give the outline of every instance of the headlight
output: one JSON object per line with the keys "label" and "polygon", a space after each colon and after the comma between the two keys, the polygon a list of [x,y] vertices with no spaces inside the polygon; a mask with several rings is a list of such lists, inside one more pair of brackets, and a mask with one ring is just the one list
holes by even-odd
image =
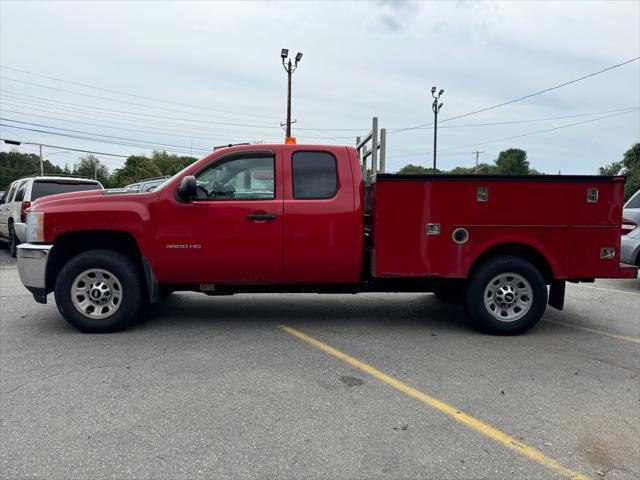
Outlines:
{"label": "headlight", "polygon": [[44,212],[28,212],[26,225],[27,231],[27,242],[32,243],[40,243],[44,242]]}

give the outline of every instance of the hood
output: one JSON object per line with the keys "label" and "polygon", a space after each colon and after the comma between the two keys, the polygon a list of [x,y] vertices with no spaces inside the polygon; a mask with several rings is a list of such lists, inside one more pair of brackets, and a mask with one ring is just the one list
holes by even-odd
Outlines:
{"label": "hood", "polygon": [[85,205],[89,203],[101,202],[109,202],[110,198],[116,197],[120,199],[127,197],[139,197],[138,193],[124,190],[125,189],[105,189],[103,190],[93,190],[77,192],[72,192],[57,194],[39,198],[31,204],[31,209],[40,209],[53,206],[69,206],[75,204],[79,206]]}

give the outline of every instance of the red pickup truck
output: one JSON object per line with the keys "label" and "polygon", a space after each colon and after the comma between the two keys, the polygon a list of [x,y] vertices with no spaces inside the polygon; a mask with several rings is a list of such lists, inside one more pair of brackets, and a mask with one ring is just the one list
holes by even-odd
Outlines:
{"label": "red pickup truck", "polygon": [[637,276],[637,268],[619,264],[624,177],[582,176],[430,176],[379,174],[366,183],[357,150],[349,147],[305,145],[248,145],[222,149],[193,164],[147,194],[113,190],[57,195],[37,200],[29,210],[27,224],[28,243],[18,246],[18,267],[21,279],[37,301],[45,304],[48,292],[54,292],[59,312],[72,325],[85,332],[108,332],[123,329],[136,319],[145,304],[177,290],[199,291],[211,295],[262,292],[356,293],[361,292],[433,292],[442,297],[460,296],[477,327],[494,334],[519,334],[540,321],[547,304],[559,309],[563,308],[565,281],[592,281],[595,277],[630,278]]}

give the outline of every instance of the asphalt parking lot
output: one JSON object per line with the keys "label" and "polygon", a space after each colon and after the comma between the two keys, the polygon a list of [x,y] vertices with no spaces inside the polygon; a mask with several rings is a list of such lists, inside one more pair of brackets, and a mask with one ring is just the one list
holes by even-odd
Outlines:
{"label": "asphalt parking lot", "polygon": [[48,306],[36,304],[19,282],[15,263],[0,249],[0,443],[0,474],[1,478],[83,479],[312,478],[525,478],[529,479],[572,478],[632,479],[640,477],[640,280],[608,281],[569,287],[564,313],[549,309],[542,323],[526,335],[507,338],[488,336],[470,330],[459,306],[442,303],[430,294],[304,295],[244,295],[210,298],[200,294],[177,293],[153,308],[150,316],[128,331],[109,335],[87,335],[76,332],[61,319],[51,297]]}

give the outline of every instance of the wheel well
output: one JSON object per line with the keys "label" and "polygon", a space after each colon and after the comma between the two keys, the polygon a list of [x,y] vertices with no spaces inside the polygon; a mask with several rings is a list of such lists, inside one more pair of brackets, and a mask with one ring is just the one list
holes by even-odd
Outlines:
{"label": "wheel well", "polygon": [[548,284],[554,279],[553,271],[546,258],[538,251],[532,247],[524,244],[514,243],[495,245],[482,253],[474,262],[468,275],[471,276],[474,270],[483,263],[490,259],[498,256],[509,255],[520,257],[532,263],[541,273]]}
{"label": "wheel well", "polygon": [[72,232],[60,235],[55,241],[47,265],[47,271],[46,286],[47,292],[53,291],[58,273],[69,259],[86,251],[96,249],[106,249],[116,251],[133,259],[143,272],[142,258],[140,250],[134,237],[126,231],[97,230],[97,231],[90,231]]}

